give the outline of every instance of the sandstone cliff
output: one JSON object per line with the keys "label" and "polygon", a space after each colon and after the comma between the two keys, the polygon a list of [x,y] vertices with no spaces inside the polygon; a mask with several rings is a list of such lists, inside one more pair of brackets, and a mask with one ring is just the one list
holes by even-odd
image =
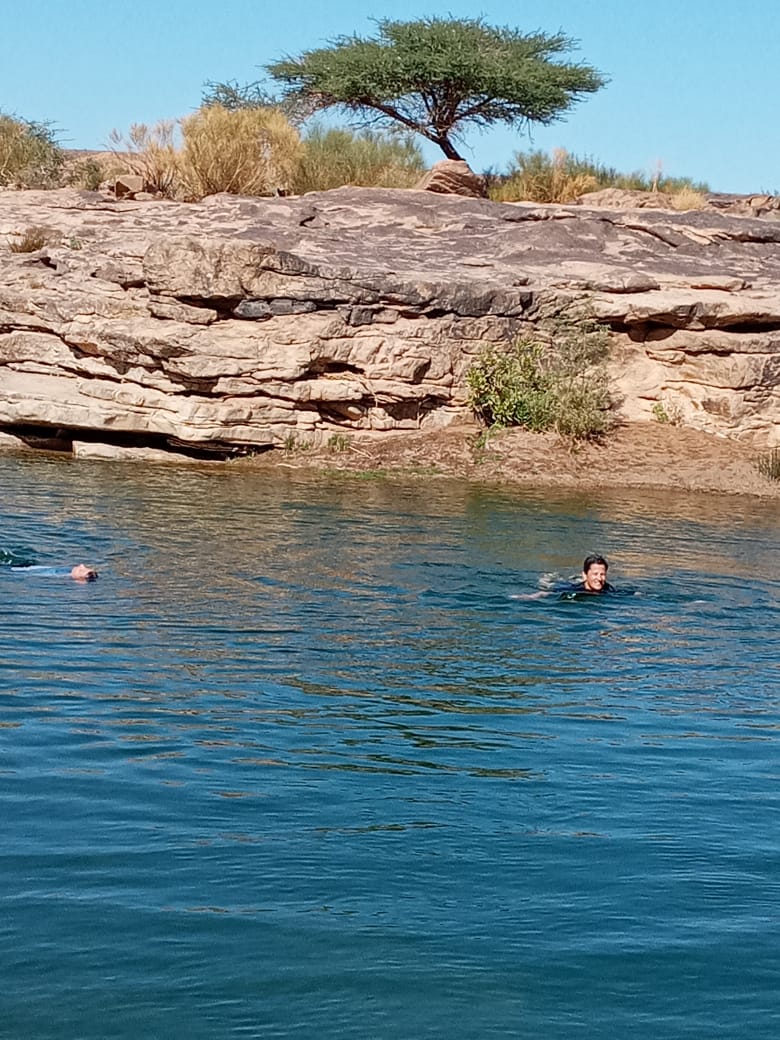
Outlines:
{"label": "sandstone cliff", "polygon": [[[503,204],[410,191],[345,188],[299,198],[247,199],[221,195],[196,203],[118,201],[90,192],[0,192],[0,429],[169,447],[236,449],[279,446],[296,438],[321,442],[337,431],[434,428],[448,424],[466,412],[465,372],[482,346],[528,329],[543,310],[566,297],[586,297],[614,334],[613,376],[627,420],[647,419],[658,405],[683,425],[748,441],[758,447],[780,445],[780,222],[708,211],[689,212]],[[31,225],[45,229],[47,243],[35,253],[11,252]]]}

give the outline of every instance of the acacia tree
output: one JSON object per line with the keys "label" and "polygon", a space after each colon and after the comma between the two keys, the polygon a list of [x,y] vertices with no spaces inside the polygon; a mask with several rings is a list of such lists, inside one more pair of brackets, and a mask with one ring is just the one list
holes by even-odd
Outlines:
{"label": "acacia tree", "polygon": [[522,33],[514,29],[487,26],[482,19],[430,18],[408,22],[379,19],[375,38],[337,37],[328,46],[271,63],[265,70],[281,85],[283,101],[305,105],[314,111],[337,107],[352,113],[362,125],[400,126],[420,134],[440,147],[447,159],[462,159],[454,144],[467,124],[483,129],[499,122],[523,128],[531,123],[550,124],[586,94],[594,93],[606,83],[605,77],[590,65],[555,60],[573,49],[576,43],[564,34]]}

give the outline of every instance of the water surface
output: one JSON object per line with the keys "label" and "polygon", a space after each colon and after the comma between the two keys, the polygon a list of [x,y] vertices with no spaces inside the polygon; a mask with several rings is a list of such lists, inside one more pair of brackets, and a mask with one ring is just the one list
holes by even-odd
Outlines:
{"label": "water surface", "polygon": [[[772,503],[702,496],[508,493],[449,483],[250,473],[239,468],[161,468],[1,457],[0,546],[35,548],[40,564],[97,563],[102,578],[90,585],[0,569],[0,800],[4,833],[0,851],[0,1035],[12,1038],[410,1038],[771,1038],[780,1030],[779,676],[778,507]],[[575,602],[516,600],[546,573],[570,574],[594,548],[611,556],[610,581],[640,594]]]}

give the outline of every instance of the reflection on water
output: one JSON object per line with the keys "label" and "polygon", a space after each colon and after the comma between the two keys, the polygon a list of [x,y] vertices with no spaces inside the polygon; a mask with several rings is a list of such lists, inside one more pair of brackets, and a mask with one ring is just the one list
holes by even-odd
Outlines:
{"label": "reflection on water", "polygon": [[[777,505],[704,496],[511,494],[450,483],[377,483],[221,468],[177,469],[0,458],[2,546],[35,546],[41,563],[96,563],[101,581],[89,585],[0,571],[0,781],[4,826],[1,865],[2,1034],[12,1037],[482,1037],[769,1037],[778,1027],[778,681]],[[614,558],[610,578],[639,594],[581,603],[514,599],[547,572],[572,573],[592,548]]]}

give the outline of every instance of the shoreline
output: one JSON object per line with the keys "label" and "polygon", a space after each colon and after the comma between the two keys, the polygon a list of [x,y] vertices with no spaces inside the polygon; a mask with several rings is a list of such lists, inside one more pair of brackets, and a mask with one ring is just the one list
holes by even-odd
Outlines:
{"label": "shoreline", "polygon": [[346,432],[315,448],[302,440],[290,446],[224,461],[212,461],[149,448],[133,448],[94,443],[95,454],[80,456],[42,444],[38,447],[21,447],[20,442],[0,444],[3,455],[60,457],[70,462],[130,462],[135,465],[175,465],[236,468],[252,473],[281,470],[370,479],[398,478],[435,480],[445,478],[472,483],[529,489],[561,489],[587,492],[626,489],[704,493],[769,499],[780,498],[780,483],[758,473],[757,462],[765,452],[746,444],[688,428],[650,422],[621,423],[600,442],[584,442],[573,449],[555,433],[533,433],[517,427],[489,434],[477,422],[463,422],[443,429],[382,432]]}
{"label": "shoreline", "polygon": [[740,495],[770,499],[780,497],[780,484],[758,473],[757,462],[762,453],[754,447],[691,429],[651,422],[621,424],[601,442],[587,442],[572,450],[557,435],[512,428],[490,435],[481,447],[480,436],[485,430],[476,423],[466,423],[440,430],[345,436],[336,447],[310,448],[303,446],[236,461],[237,465],[255,468],[279,468],[381,477],[454,478],[472,482],[529,488],[556,488],[587,491],[627,488]]}

